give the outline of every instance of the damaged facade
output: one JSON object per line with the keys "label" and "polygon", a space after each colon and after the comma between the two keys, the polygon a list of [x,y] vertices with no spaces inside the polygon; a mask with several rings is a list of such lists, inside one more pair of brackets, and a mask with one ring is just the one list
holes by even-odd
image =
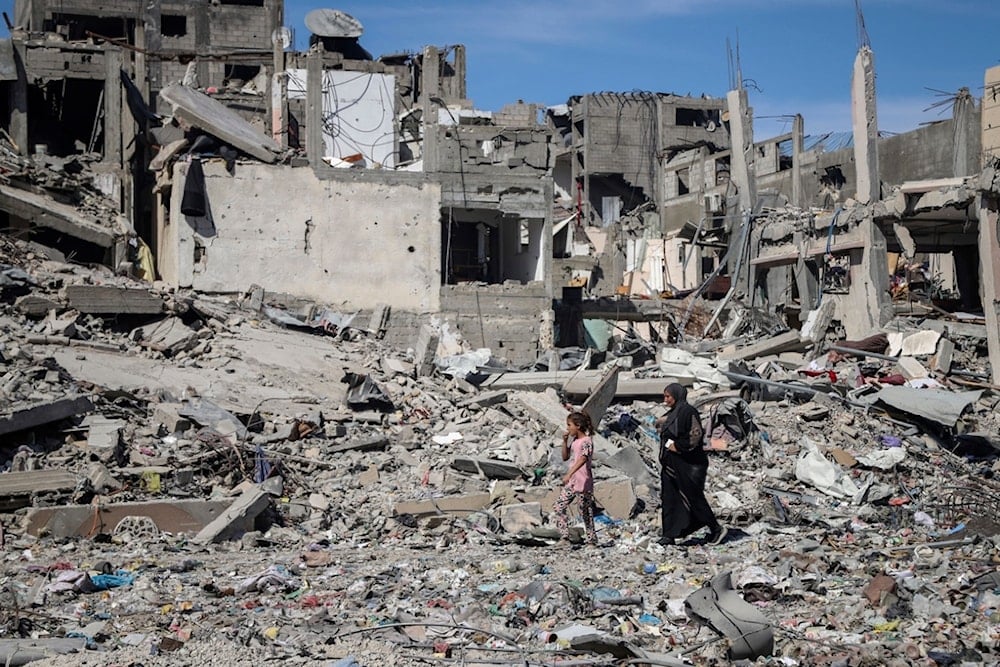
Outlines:
{"label": "damaged facade", "polygon": [[[535,360],[551,299],[551,190],[548,130],[532,105],[513,105],[498,114],[475,111],[465,95],[465,54],[462,45],[374,58],[360,45],[361,23],[333,9],[313,12],[309,53],[288,52],[280,2],[154,2],[138,17],[130,3],[19,3],[4,86],[10,90],[9,124],[12,150],[60,173],[82,161],[88,169],[79,180],[99,186],[106,209],[119,211],[117,226],[37,203],[26,190],[39,189],[39,178],[26,166],[5,189],[1,207],[12,226],[31,228],[32,234],[61,233],[96,246],[87,258],[142,275],[142,267],[173,286],[236,295],[259,283],[280,302],[296,305],[307,299],[358,312],[383,305],[395,310],[388,336],[410,344],[419,321],[452,322],[476,345],[503,349],[501,355],[521,364]],[[203,203],[184,211],[184,188],[202,190]],[[73,125],[45,115],[49,109],[61,117],[73,103]],[[189,182],[189,167],[198,162],[198,184]]]}

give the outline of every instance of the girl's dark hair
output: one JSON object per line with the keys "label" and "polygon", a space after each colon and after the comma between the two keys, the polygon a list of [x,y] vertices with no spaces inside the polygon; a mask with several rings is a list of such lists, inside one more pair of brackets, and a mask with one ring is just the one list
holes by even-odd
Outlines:
{"label": "girl's dark hair", "polygon": [[595,429],[590,416],[584,412],[577,411],[569,414],[567,420],[572,422],[575,426],[587,435],[592,435]]}

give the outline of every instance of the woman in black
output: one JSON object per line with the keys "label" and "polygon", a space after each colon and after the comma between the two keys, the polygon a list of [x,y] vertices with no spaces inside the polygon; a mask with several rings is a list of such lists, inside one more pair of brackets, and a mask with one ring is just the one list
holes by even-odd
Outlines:
{"label": "woman in black", "polygon": [[661,421],[660,429],[661,497],[661,516],[662,536],[658,543],[671,546],[679,538],[684,538],[703,527],[709,527],[707,543],[720,544],[727,536],[727,529],[719,524],[704,495],[708,466],[708,459],[703,446],[704,433],[698,411],[686,401],[687,390],[675,382],[664,389],[664,403],[672,409]]}

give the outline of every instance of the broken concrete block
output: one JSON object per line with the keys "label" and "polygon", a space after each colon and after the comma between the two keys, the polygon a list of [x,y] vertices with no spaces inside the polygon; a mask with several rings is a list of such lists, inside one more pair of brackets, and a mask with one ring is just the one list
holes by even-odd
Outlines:
{"label": "broken concrete block", "polygon": [[614,519],[625,519],[629,518],[637,500],[632,480],[628,478],[620,478],[615,480],[597,481],[594,486],[594,496],[596,503],[604,509],[606,515]]}
{"label": "broken concrete block", "polygon": [[262,308],[265,294],[263,287],[255,284],[250,286],[243,304],[245,308],[258,313]]}
{"label": "broken concrete block", "polygon": [[718,360],[720,364],[730,361],[753,359],[758,357],[790,350],[802,349],[803,344],[798,331],[789,331],[734,351],[718,353]]}
{"label": "broken concrete block", "polygon": [[108,491],[121,489],[122,485],[110,472],[102,463],[94,462],[87,467],[87,479],[89,480],[94,491],[98,493],[105,493]]}
{"label": "broken concrete block", "polygon": [[941,333],[931,330],[915,332],[903,338],[900,353],[903,356],[924,356],[934,354],[936,350],[938,341],[941,337]]}
{"label": "broken concrete block", "polygon": [[88,639],[81,638],[44,638],[22,639],[0,639],[0,664],[7,666],[20,666],[50,658],[54,655],[81,654],[85,651]]}
{"label": "broken concrete block", "polygon": [[802,339],[808,340],[813,343],[817,343],[823,340],[830,325],[835,312],[835,302],[830,299],[825,299],[821,304],[819,308],[809,311],[800,333]]}
{"label": "broken concrete block", "polygon": [[16,411],[6,416],[0,417],[0,435],[4,435],[41,426],[77,415],[90,412],[95,408],[89,398],[82,396],[72,396],[56,400],[33,405]]}
{"label": "broken concrete block", "polygon": [[271,501],[269,494],[259,487],[255,487],[245,491],[219,516],[206,526],[193,538],[193,542],[200,544],[207,544],[232,539],[253,529],[254,519],[267,508]]}
{"label": "broken concrete block", "polygon": [[178,500],[170,502],[159,501],[130,503],[120,503],[101,505],[96,515],[94,505],[75,505],[56,507],[31,508],[25,518],[25,530],[29,535],[38,536],[43,534],[55,537],[89,536],[95,533],[109,533],[126,516],[151,517],[159,530],[174,533],[193,532],[201,529],[218,516],[230,505],[229,501]]}
{"label": "broken concrete block", "polygon": [[186,325],[177,317],[170,317],[149,325],[135,329],[130,335],[133,340],[137,340],[144,347],[170,355],[174,355],[192,348],[196,345],[199,339],[199,333]]}
{"label": "broken concrete block", "polygon": [[367,470],[358,476],[358,482],[363,486],[371,486],[376,484],[379,482],[380,476],[378,466],[372,463]]}
{"label": "broken concrete block", "polygon": [[315,492],[310,494],[308,499],[309,505],[315,509],[322,511],[326,511],[330,506],[330,501],[324,494]]}
{"label": "broken concrete block", "polygon": [[530,502],[503,506],[498,509],[501,525],[505,531],[512,534],[522,532],[541,525],[542,520],[540,503]]}
{"label": "broken concrete block", "polygon": [[160,297],[145,289],[125,288],[109,285],[72,285],[64,288],[69,307],[88,314],[156,314],[164,311],[164,302]]}
{"label": "broken concrete block", "polygon": [[390,376],[398,374],[408,376],[413,376],[416,368],[414,364],[395,358],[384,357],[381,361],[381,365],[383,372]]}
{"label": "broken concrete block", "polygon": [[440,339],[437,333],[428,325],[422,325],[418,338],[414,346],[414,362],[416,367],[417,375],[421,377],[425,377],[431,375],[434,369],[434,364]]}
{"label": "broken concrete block", "polygon": [[40,295],[29,294],[19,297],[15,302],[15,308],[30,318],[38,318],[45,317],[50,311],[62,309],[62,305],[57,302]]}
{"label": "broken concrete block", "polygon": [[375,435],[372,436],[328,447],[325,451],[329,454],[333,454],[350,451],[376,451],[383,450],[389,446],[389,438],[384,435]]}
{"label": "broken concrete block", "polygon": [[830,411],[828,407],[815,403],[808,403],[797,410],[797,415],[803,420],[808,422],[821,421],[827,419],[830,415]]}
{"label": "broken concrete block", "polygon": [[152,423],[160,426],[168,434],[182,433],[192,427],[192,422],[181,414],[186,408],[185,404],[177,403],[157,403],[153,412]]}
{"label": "broken concrete block", "polygon": [[490,391],[474,395],[457,403],[457,407],[470,407],[474,406],[484,408],[508,401],[508,392],[504,391]]}
{"label": "broken concrete block", "polygon": [[603,460],[603,464],[623,473],[633,480],[638,484],[654,485],[658,483],[658,477],[651,471],[642,458],[637,448],[633,446],[626,446]]}
{"label": "broken concrete block", "polygon": [[122,446],[121,433],[127,422],[119,419],[111,419],[98,415],[88,415],[81,424],[88,429],[86,445],[88,451],[96,455],[102,461],[107,462],[118,458],[122,453]]}
{"label": "broken concrete block", "polygon": [[281,152],[281,147],[269,136],[265,134],[237,113],[211,97],[192,88],[179,84],[171,84],[160,89],[160,97],[171,106],[173,116],[218,138],[240,150],[264,162],[273,163]]}
{"label": "broken concrete block", "polygon": [[30,506],[32,495],[40,493],[53,492],[70,492],[76,487],[78,480],[77,476],[69,471],[46,469],[17,472],[10,472],[0,473],[0,513]]}
{"label": "broken concrete block", "polygon": [[955,346],[949,339],[942,337],[938,343],[935,355],[931,361],[931,369],[936,372],[946,374],[950,372],[953,361]]}
{"label": "broken concrete block", "polygon": [[422,516],[442,513],[463,516],[482,510],[489,506],[491,501],[489,493],[480,493],[457,496],[447,496],[418,501],[410,501],[398,502],[394,507],[394,511],[397,516],[405,514],[416,516]]}
{"label": "broken concrete block", "polygon": [[64,336],[68,338],[73,338],[77,337],[78,331],[76,323],[80,316],[79,313],[71,311],[60,316],[56,316],[56,310],[51,310],[41,325],[43,326],[41,333],[45,335]]}
{"label": "broken concrete block", "polygon": [[896,362],[896,366],[900,374],[908,380],[928,377],[928,370],[916,359],[912,357],[900,357]]}
{"label": "broken concrete block", "polygon": [[511,399],[521,405],[530,413],[541,421],[555,432],[565,431],[567,418],[569,412],[554,390],[550,388],[542,392],[533,392],[519,391],[512,394]]}
{"label": "broken concrete block", "polygon": [[599,424],[608,408],[616,396],[619,374],[621,370],[620,366],[611,366],[583,404],[580,410],[589,415],[595,427]]}

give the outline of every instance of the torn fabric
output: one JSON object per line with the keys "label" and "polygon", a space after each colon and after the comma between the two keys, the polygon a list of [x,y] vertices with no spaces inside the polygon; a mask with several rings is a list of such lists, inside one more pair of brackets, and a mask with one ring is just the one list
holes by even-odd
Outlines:
{"label": "torn fabric", "polygon": [[349,407],[353,409],[360,409],[373,404],[378,407],[393,409],[392,401],[381,387],[368,375],[346,372],[341,381],[349,385],[346,401]]}
{"label": "torn fabric", "polygon": [[815,443],[807,437],[803,437],[800,442],[801,452],[796,462],[794,472],[797,479],[813,486],[827,494],[839,498],[850,499],[857,496],[859,489],[852,479],[846,474],[844,470],[824,457]]}

